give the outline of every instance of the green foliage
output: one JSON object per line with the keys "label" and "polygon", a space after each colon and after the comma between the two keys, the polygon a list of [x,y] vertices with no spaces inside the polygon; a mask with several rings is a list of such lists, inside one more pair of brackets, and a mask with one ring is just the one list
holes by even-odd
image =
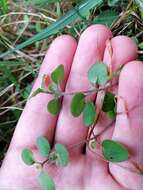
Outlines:
{"label": "green foliage", "polygon": [[61,107],[61,103],[59,99],[54,99],[48,102],[48,111],[53,115],[58,115],[60,111]]}
{"label": "green foliage", "polygon": [[107,91],[104,98],[102,110],[105,112],[108,112],[114,110],[116,104],[115,103],[115,95],[111,92]]}
{"label": "green foliage", "polygon": [[120,0],[108,0],[108,5],[111,6],[115,6]]}
{"label": "green foliage", "polygon": [[112,110],[108,112],[107,113],[108,117],[111,119],[115,119],[116,118],[116,114],[117,114],[115,109]]}
{"label": "green foliage", "polygon": [[45,137],[40,137],[38,138],[37,139],[37,144],[36,142],[39,151],[42,156],[44,157],[48,157],[49,155],[50,149],[50,145],[48,141]]}
{"label": "green foliage", "polygon": [[88,77],[89,81],[93,84],[104,85],[107,83],[108,79],[108,75],[107,66],[102,62],[96,62],[96,64],[92,65],[88,72]]}
{"label": "green foliage", "polygon": [[142,19],[143,19],[143,1],[141,0],[135,0],[135,1],[138,6],[139,7]]}
{"label": "green foliage", "polygon": [[49,84],[48,88],[50,92],[51,92],[55,94],[58,90],[58,86],[56,85],[58,84],[53,83]]}
{"label": "green foliage", "polygon": [[31,87],[32,89],[31,84],[28,85],[24,88],[23,89],[21,93],[21,96],[25,99],[27,99],[28,98],[31,91]]}
{"label": "green foliage", "polygon": [[38,181],[41,186],[43,189],[44,190],[55,190],[55,185],[53,179],[51,178],[47,172],[43,171],[41,171],[38,177]]}
{"label": "green foliage", "polygon": [[59,0],[30,0],[26,1],[26,3],[27,6],[30,5],[28,6],[32,5],[38,7],[42,7],[47,4],[50,3],[55,3],[61,1]]}
{"label": "green foliage", "polygon": [[7,14],[9,9],[8,4],[8,0],[0,0],[0,6],[2,9],[3,14]]}
{"label": "green foliage", "polygon": [[1,66],[0,64],[0,69],[3,73],[3,74],[7,76],[7,80],[12,83],[14,83],[14,84],[19,91],[19,83],[16,78],[11,71],[11,67],[10,69],[7,65],[5,65],[1,67]]}
{"label": "green foliage", "polygon": [[18,36],[21,36],[28,26],[28,25],[30,21],[28,16],[26,15],[24,15],[23,20],[23,22],[18,29],[16,33]]}
{"label": "green foliage", "polygon": [[94,139],[90,141],[89,144],[89,148],[94,151],[95,151],[96,147],[97,144],[95,139]]}
{"label": "green foliage", "polygon": [[85,104],[85,98],[84,100],[85,96],[83,93],[76,93],[73,97],[71,103],[70,109],[73,116],[76,117],[80,116],[80,115],[82,112],[84,108]]}
{"label": "green foliage", "polygon": [[35,162],[32,151],[29,149],[23,149],[21,156],[23,161],[26,165],[33,165]]}
{"label": "green foliage", "polygon": [[115,97],[115,95],[111,92],[107,91],[105,95],[103,103],[102,110],[107,113],[107,114],[110,119],[114,119],[116,116],[116,108],[117,104],[116,106],[117,103]]}
{"label": "green foliage", "polygon": [[45,91],[43,89],[39,88],[37,89],[33,92],[32,93],[30,97],[31,98],[36,96],[40,93],[43,93]]}
{"label": "green foliage", "polygon": [[51,74],[51,78],[53,81],[54,82],[57,84],[61,83],[61,82],[64,78],[64,67],[62,64],[58,66]]}
{"label": "green foliage", "polygon": [[87,125],[87,127],[92,125],[94,123],[96,114],[95,106],[93,102],[88,102],[87,104],[86,102],[83,112],[83,121],[85,125],[86,127]]}
{"label": "green foliage", "polygon": [[[47,0],[27,0],[30,4],[30,8],[31,12],[23,15],[25,8],[25,3],[23,7],[23,1],[14,0],[16,6],[13,6],[13,1],[4,0],[0,0],[1,31],[0,40],[0,48],[1,52],[6,51],[7,47],[23,42],[25,47],[27,38],[29,43],[35,43],[35,48],[34,45],[28,48],[25,48],[24,52],[17,52],[19,56],[7,56],[4,60],[0,61],[0,68],[5,68],[1,70],[0,83],[0,97],[2,105],[3,105],[1,111],[0,134],[2,138],[0,139],[1,149],[0,160],[2,160],[12,132],[13,131],[20,114],[21,110],[14,110],[11,106],[20,105],[16,108],[23,108],[23,103],[28,97],[32,85],[32,81],[36,75],[42,59],[41,55],[43,55],[48,46],[55,36],[56,32],[59,35],[67,33],[72,35],[77,38],[78,38],[82,31],[93,21],[96,23],[103,23],[110,27],[117,17],[116,11],[119,11],[120,16],[126,9],[128,2],[123,0],[117,7],[116,1],[106,0],[97,10],[96,7],[93,11],[89,11],[90,8],[102,1],[93,0],[84,1],[82,4],[75,7],[64,16],[59,19],[59,15],[64,14],[71,6],[71,1],[68,2],[63,0],[62,4],[56,3],[48,6],[47,4],[57,0],[51,0],[50,2]],[[134,0],[128,11],[128,15],[124,15],[122,22],[119,27],[113,27],[113,31],[114,35],[118,35],[120,33],[124,35],[135,36],[138,44],[139,48],[143,49],[143,45],[141,41],[141,34],[142,28],[141,23],[141,16],[143,18],[143,5],[142,0]],[[58,85],[53,82],[46,88],[55,95],[58,90]],[[137,22],[132,22],[131,26],[128,24],[133,17],[132,12],[133,11],[139,20],[137,30],[132,30]],[[114,109],[105,113],[111,118],[116,117],[116,110]],[[96,148],[96,141],[91,143],[92,150]],[[107,2],[111,4],[113,10],[108,10]],[[37,6],[35,10],[32,5],[45,6],[41,9]],[[8,98],[10,108],[6,109],[7,103],[5,103]],[[34,38],[35,33],[43,31],[36,36],[39,38]],[[82,0],[75,0],[74,7],[77,2],[82,2]],[[17,24],[17,14],[20,19]],[[36,41],[42,39],[46,39],[41,42]],[[140,53],[140,59],[142,60],[142,56]],[[49,27],[42,31],[48,25]],[[22,48],[21,43],[19,48]],[[56,154],[55,155],[55,159],[57,159]],[[137,3],[138,9],[135,3]],[[78,21],[80,17],[81,21]],[[29,57],[31,61],[28,61]],[[30,162],[33,163],[30,158]],[[75,17],[72,14],[74,13]],[[141,15],[139,13],[140,10]],[[37,91],[38,93],[42,93]],[[6,14],[8,15],[1,15]]]}
{"label": "green foliage", "polygon": [[96,24],[103,24],[109,27],[113,26],[112,25],[118,17],[119,15],[119,13],[113,10],[107,10],[102,12],[97,16],[95,17],[93,22]]}
{"label": "green foliage", "polygon": [[0,59],[1,58],[7,55],[16,51],[24,48],[30,45],[31,44],[36,42],[47,38],[53,34],[57,33],[61,29],[65,27],[66,26],[79,18],[81,18],[82,17],[78,15],[82,15],[84,14],[94,7],[97,7],[103,3],[103,0],[85,0],[79,5],[78,5],[67,13],[65,15],[45,29],[41,32],[37,34],[20,44],[16,46],[16,48],[10,50],[0,55]]}
{"label": "green foliage", "polygon": [[55,146],[56,156],[57,154],[56,164],[60,166],[67,166],[67,165],[69,161],[69,154],[65,146],[61,144],[56,144]]}
{"label": "green foliage", "polygon": [[143,49],[143,43],[142,41],[139,45],[139,48],[142,49]]}
{"label": "green foliage", "polygon": [[105,157],[105,159],[111,162],[120,162],[128,160],[129,155],[128,151],[125,146],[119,143],[112,140],[104,140],[102,143],[102,148],[104,149],[102,149],[104,157]]}

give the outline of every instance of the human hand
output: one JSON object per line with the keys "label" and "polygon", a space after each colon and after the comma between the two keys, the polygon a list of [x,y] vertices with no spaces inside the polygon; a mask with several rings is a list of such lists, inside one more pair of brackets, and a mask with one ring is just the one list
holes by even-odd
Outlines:
{"label": "human hand", "polygon": [[[121,72],[119,80],[119,85],[113,89],[117,96],[124,98],[128,105],[129,110],[134,107],[129,114],[129,119],[125,114],[119,114],[111,127],[101,135],[100,139],[107,139],[112,138],[123,143],[131,149],[134,159],[141,164],[143,164],[143,113],[143,64],[138,61],[134,61],[137,57],[137,45],[129,38],[124,36],[120,36],[113,38],[110,30],[102,25],[93,25],[86,30],[81,36],[78,45],[74,39],[67,35],[61,36],[54,40],[46,55],[40,70],[39,75],[34,85],[33,90],[39,87],[43,75],[49,73],[60,64],[63,64],[65,69],[65,79],[62,85],[62,89],[69,92],[89,89],[90,85],[87,79],[87,71],[97,60],[102,60],[109,65],[111,59],[107,40],[112,38],[111,44],[113,52],[112,61],[114,71],[121,65],[126,64]],[[53,116],[47,112],[47,103],[52,97],[46,94],[40,94],[28,101],[18,123],[10,146],[0,172],[0,190],[39,190],[41,189],[36,180],[37,173],[34,167],[29,168],[21,161],[21,150],[26,147],[30,147],[38,159],[41,159],[35,146],[36,137],[45,136],[53,145],[56,141],[62,143],[66,146],[76,144],[86,139],[88,131],[83,125],[81,117],[74,119],[69,111],[69,105],[71,101],[71,96],[65,96],[63,100],[63,107],[58,117]],[[143,176],[128,170],[115,164],[105,162],[97,155],[91,152],[87,149],[85,154],[83,154],[83,145],[70,150],[70,162],[68,166],[59,170],[53,166],[45,166],[47,171],[53,176],[57,190],[84,190],[142,190],[143,184]],[[95,129],[96,134],[107,125],[107,119],[103,113]],[[124,113],[123,101],[119,98],[118,101],[117,112]]]}

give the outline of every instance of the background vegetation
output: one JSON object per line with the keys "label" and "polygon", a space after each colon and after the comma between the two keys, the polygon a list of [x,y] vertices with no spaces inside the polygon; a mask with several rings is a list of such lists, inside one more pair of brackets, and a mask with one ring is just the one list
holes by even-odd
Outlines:
{"label": "background vegetation", "polygon": [[[82,32],[89,25],[95,23],[102,23],[112,28],[113,34],[116,35],[127,35],[133,38],[137,42],[139,49],[140,60],[143,60],[143,0],[87,0],[85,1],[77,0],[6,0],[0,0],[0,75],[0,165],[8,147],[16,124],[19,118],[31,89],[32,81],[36,77],[46,51],[51,41],[58,35],[65,34],[72,34],[77,40]],[[25,48],[20,48],[14,53],[7,54],[5,57],[3,53],[8,51],[8,49],[14,49],[15,46],[24,42],[39,33],[46,28],[44,39],[38,42],[38,36],[35,37],[34,42],[30,45],[25,44]],[[81,10],[79,4],[83,5],[93,4],[90,2],[100,2],[94,5],[86,6],[84,10]],[[64,17],[57,24],[57,20],[64,15],[68,15]],[[50,28],[52,23],[53,30],[49,31]],[[70,13],[73,13],[74,16],[70,17]],[[68,13],[71,9],[74,12],[72,12]]]}

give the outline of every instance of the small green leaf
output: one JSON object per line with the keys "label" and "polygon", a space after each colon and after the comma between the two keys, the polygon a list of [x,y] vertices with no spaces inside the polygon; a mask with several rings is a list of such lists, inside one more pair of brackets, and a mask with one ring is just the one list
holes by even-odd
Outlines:
{"label": "small green leaf", "polygon": [[58,66],[51,74],[51,78],[53,81],[54,82],[57,84],[59,84],[64,78],[64,67],[62,64]]}
{"label": "small green leaf", "polygon": [[85,99],[84,101],[85,95],[82,93],[76,93],[73,97],[71,103],[71,107],[70,105],[71,112],[74,117],[78,117],[82,112],[84,108],[85,104]]}
{"label": "small green leaf", "polygon": [[89,81],[93,84],[105,85],[107,83],[108,79],[108,75],[107,66],[102,62],[97,62],[96,64],[92,65],[93,66],[89,69],[88,73],[88,77]]}
{"label": "small green leaf", "polygon": [[116,117],[116,113],[115,109],[113,110],[112,110],[108,112],[107,113],[108,117],[111,119],[115,119]]}
{"label": "small green leaf", "polygon": [[44,190],[55,190],[55,185],[53,179],[49,176],[47,172],[43,171],[42,170],[38,177],[38,181],[41,186],[43,189]]}
{"label": "small green leaf", "polygon": [[61,144],[56,144],[55,146],[55,150],[57,154],[56,164],[60,166],[67,166],[67,165],[69,161],[69,154],[65,146]]}
{"label": "small green leaf", "polygon": [[115,99],[115,95],[111,92],[107,91],[104,98],[102,109],[104,112],[108,112],[114,110],[114,109],[116,105]]}
{"label": "small green leaf", "polygon": [[128,160],[129,155],[128,151],[125,146],[115,141],[111,140],[107,140],[109,139],[105,140],[102,143],[102,151],[105,158],[106,159],[109,161],[114,162],[120,162]]}
{"label": "small green leaf", "polygon": [[38,139],[37,137],[37,142],[36,142],[38,149],[40,153],[43,157],[48,157],[50,150],[50,145],[48,141],[45,137],[39,137]]}
{"label": "small green leaf", "polygon": [[58,157],[57,153],[54,151],[52,152],[51,152],[49,156],[49,160],[56,162],[56,161]]}
{"label": "small green leaf", "polygon": [[22,152],[21,156],[23,161],[24,161],[25,164],[29,165],[33,165],[35,162],[32,151],[29,149],[23,149]]}
{"label": "small green leaf", "polygon": [[83,121],[85,125],[86,127],[87,125],[87,127],[92,125],[94,123],[96,114],[95,105],[94,106],[93,102],[88,102],[87,104],[86,102],[83,112]]}
{"label": "small green leaf", "polygon": [[96,145],[96,140],[94,139],[92,140],[90,140],[89,144],[89,148],[94,151],[95,151],[96,147],[97,143]]}
{"label": "small green leaf", "polygon": [[99,15],[94,18],[93,22],[96,24],[99,24],[97,23],[102,24],[103,24],[109,27],[113,26],[112,25],[119,16],[119,12],[113,11],[115,10],[104,10],[106,11],[102,11]]}
{"label": "small green leaf", "polygon": [[114,6],[120,1],[118,0],[108,0],[108,5],[110,6]]}
{"label": "small green leaf", "polygon": [[59,114],[61,107],[61,103],[59,99],[54,99],[48,102],[48,110],[51,114],[55,115]]}
{"label": "small green leaf", "polygon": [[37,89],[31,94],[30,98],[31,98],[39,94],[39,93],[43,93],[45,91],[43,89],[39,88]]}
{"label": "small green leaf", "polygon": [[143,42],[142,42],[138,45],[140,49],[143,49]]}
{"label": "small green leaf", "polygon": [[58,91],[58,87],[57,84],[53,83],[52,83],[50,84],[49,84],[48,88],[50,92],[55,93]]}

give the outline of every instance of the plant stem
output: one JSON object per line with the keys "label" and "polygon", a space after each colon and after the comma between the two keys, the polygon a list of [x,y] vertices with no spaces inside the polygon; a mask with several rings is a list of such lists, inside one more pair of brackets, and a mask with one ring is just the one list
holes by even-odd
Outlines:
{"label": "plant stem", "polygon": [[[96,93],[100,91],[106,90],[106,89],[117,85],[117,82],[111,85],[107,84],[106,86],[98,88],[94,88],[89,90],[82,91],[70,92],[59,92],[59,95],[60,97],[68,95],[75,95],[77,93],[82,93],[86,96]],[[44,93],[53,95],[56,93],[49,91],[48,91],[44,90],[46,91],[42,90],[44,91],[40,93]]]}

